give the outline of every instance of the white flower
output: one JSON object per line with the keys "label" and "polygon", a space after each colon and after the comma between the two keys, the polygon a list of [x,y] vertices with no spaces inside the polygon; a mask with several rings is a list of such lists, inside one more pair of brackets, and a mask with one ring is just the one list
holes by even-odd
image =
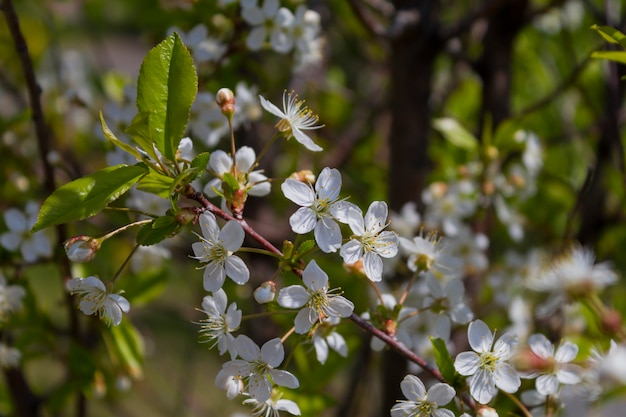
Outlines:
{"label": "white flower", "polygon": [[330,317],[323,320],[320,325],[316,327],[312,337],[312,339],[317,360],[322,364],[326,362],[329,352],[329,348],[335,351],[343,357],[347,357],[348,351],[347,344],[343,336],[334,330],[334,327],[338,324],[340,319],[337,317]]}
{"label": "white flower", "polygon": [[9,368],[13,368],[18,366],[21,359],[21,352],[17,349],[6,345],[0,342],[0,368],[8,369]]}
{"label": "white flower", "polygon": [[392,407],[391,412],[391,417],[454,417],[454,413],[446,409],[439,409],[440,406],[448,404],[455,397],[455,390],[447,384],[443,383],[435,383],[427,392],[422,381],[414,375],[406,375],[401,384],[401,391],[408,400],[399,400],[397,404]]}
{"label": "white flower", "polygon": [[356,205],[344,201],[338,198],[341,186],[341,175],[338,170],[326,167],[321,172],[314,188],[313,186],[291,178],[286,179],[281,188],[284,194],[288,199],[301,206],[289,219],[290,224],[294,233],[304,234],[314,230],[315,239],[321,250],[326,253],[333,252],[340,248],[342,239],[340,227],[335,220],[347,223],[350,210],[360,211]]}
{"label": "white flower", "polygon": [[367,212],[363,218],[354,212],[351,212],[348,221],[351,229],[354,234],[349,241],[341,247],[340,254],[346,264],[353,264],[362,259],[366,276],[374,282],[382,280],[383,264],[381,257],[388,258],[394,257],[398,251],[398,237],[394,232],[382,230],[387,226],[387,217],[388,211],[386,203],[381,201],[374,201],[369,207]]}
{"label": "white flower", "polygon": [[281,110],[263,97],[259,96],[262,106],[265,110],[281,119],[276,125],[277,129],[284,134],[288,139],[292,136],[309,150],[314,151],[320,151],[323,149],[313,142],[311,138],[302,131],[316,129],[323,127],[322,125],[316,125],[319,119],[308,107],[304,106],[304,101],[299,101],[296,92],[288,92],[283,93],[283,110]]}
{"label": "white flower", "polygon": [[513,393],[517,391],[521,383],[519,376],[511,364],[506,362],[513,354],[518,342],[513,335],[504,334],[493,345],[494,335],[483,321],[477,320],[469,324],[468,333],[469,344],[475,352],[462,352],[456,357],[454,365],[456,369],[461,375],[469,376],[468,381],[470,388],[470,393],[479,403],[486,404],[496,395],[497,391],[496,387],[508,393]]}
{"label": "white flower", "polygon": [[228,120],[221,112],[221,110],[215,101],[215,97],[211,94],[207,92],[199,92],[196,97],[194,102],[190,110],[190,116],[189,125],[193,137],[197,137],[205,141],[208,146],[212,147],[216,145],[222,137],[226,136],[230,131]]}
{"label": "white flower", "polygon": [[594,264],[595,258],[591,250],[576,246],[555,260],[549,268],[544,268],[542,272],[528,277],[526,284],[531,290],[550,293],[550,298],[545,304],[539,307],[537,312],[539,316],[547,316],[565,303],[578,297],[588,295],[592,292],[600,291],[607,286],[616,282],[619,277],[609,262]]}
{"label": "white flower", "polygon": [[465,304],[464,297],[464,285],[460,279],[454,279],[450,281],[444,286],[440,281],[430,275],[426,280],[429,291],[427,296],[424,301],[425,306],[429,307],[428,311],[435,315],[435,327],[437,336],[445,340],[449,340],[451,329],[451,322],[459,324],[465,324],[469,322],[473,319],[473,314],[469,307]]}
{"label": "white flower", "polygon": [[10,208],[5,211],[3,215],[6,225],[9,231],[0,235],[0,244],[9,251],[15,251],[19,249],[24,260],[28,263],[33,262],[40,258],[49,258],[53,253],[51,241],[45,231],[41,231],[31,234],[30,230],[36,221],[39,210],[37,203],[30,201],[23,212],[15,208]]}
{"label": "white flower", "polygon": [[242,1],[242,10],[241,14],[244,20],[253,27],[246,39],[246,44],[250,50],[256,51],[261,49],[269,35],[270,43],[271,47],[277,52],[282,53],[287,53],[293,46],[293,39],[290,38],[289,29],[294,17],[290,10],[280,6],[279,0],[265,0],[262,7],[257,6],[257,0]]}
{"label": "white flower", "polygon": [[282,362],[284,358],[284,348],[279,338],[268,340],[261,348],[248,337],[240,334],[235,340],[236,351],[242,359],[237,359],[226,362],[222,367],[221,378],[229,376],[240,378],[248,383],[245,388],[252,398],[260,402],[270,400],[273,384],[290,388],[297,388],[299,383],[296,377],[288,371],[276,369]]}
{"label": "white flower", "polygon": [[210,197],[214,197],[218,195],[215,190],[222,192],[222,184],[223,178],[226,173],[233,175],[238,182],[241,189],[249,195],[260,197],[269,194],[271,187],[267,177],[258,170],[252,171],[253,165],[256,160],[256,155],[254,149],[244,146],[236,150],[235,159],[237,169],[234,170],[232,157],[221,149],[211,153],[208,165],[209,169],[218,177],[209,181],[203,190],[206,195]]}
{"label": "white flower", "polygon": [[391,228],[401,237],[408,238],[414,236],[421,222],[421,216],[417,210],[417,206],[415,202],[406,202],[401,208],[400,213],[390,212]]}
{"label": "white flower", "polygon": [[249,278],[249,271],[244,261],[233,253],[240,249],[244,239],[245,233],[241,225],[236,220],[229,220],[220,231],[215,216],[206,210],[200,216],[199,221],[202,232],[201,241],[191,244],[195,255],[193,258],[208,264],[204,267],[203,281],[204,289],[211,292],[215,292],[222,287],[226,276],[230,277],[235,283],[241,285],[247,282]]}
{"label": "white flower", "polygon": [[67,281],[67,290],[73,294],[79,294],[81,298],[79,305],[80,310],[87,315],[91,315],[98,313],[99,318],[107,324],[116,326],[120,324],[122,317],[122,313],[128,313],[130,306],[129,302],[122,296],[118,294],[113,294],[108,291],[102,281],[93,275],[86,278],[73,278]]}
{"label": "white flower", "polygon": [[192,54],[195,62],[199,63],[206,62],[214,62],[220,59],[226,51],[226,45],[215,38],[209,37],[207,26],[203,24],[198,24],[192,28],[189,32],[185,32],[176,27],[170,28],[167,32],[168,35],[174,32],[178,33],[182,41]]}
{"label": "white flower", "polygon": [[606,385],[618,384],[622,385],[626,384],[626,345],[617,343],[611,339],[609,351],[603,354],[594,349],[590,357],[591,369],[590,373],[592,378],[597,385],[601,384]]}
{"label": "white flower", "polygon": [[222,389],[226,391],[226,395],[229,400],[233,399],[238,395],[244,391],[244,385],[242,377],[238,375],[229,374],[223,369],[218,372],[216,376],[215,383],[217,387]]}
{"label": "white flower", "polygon": [[201,327],[199,333],[207,339],[206,341],[212,343],[211,348],[217,345],[221,356],[227,351],[231,354],[231,359],[235,359],[237,355],[234,343],[234,338],[231,333],[239,328],[241,322],[242,314],[241,310],[237,309],[235,301],[226,310],[227,300],[226,294],[221,288],[213,293],[213,296],[204,296],[201,311],[207,314],[207,318],[200,321]]}
{"label": "white flower", "polygon": [[329,317],[349,317],[352,313],[354,309],[354,304],[342,296],[330,293],[328,289],[328,276],[313,259],[306,267],[302,274],[302,279],[307,288],[298,285],[294,285],[281,289],[277,301],[280,306],[287,308],[302,308],[295,317],[295,329],[296,333],[303,334],[307,332],[315,322],[320,321]]}
{"label": "white flower", "polygon": [[300,415],[301,413],[299,407],[294,401],[281,398],[282,394],[276,390],[273,390],[271,397],[267,400],[263,402],[257,400],[253,398],[250,398],[243,401],[243,404],[252,406],[252,416],[279,417],[279,411],[285,411],[293,415]]}
{"label": "white flower", "polygon": [[6,320],[11,313],[18,311],[22,308],[22,300],[25,295],[25,290],[23,287],[16,285],[7,285],[5,277],[0,272],[0,322]]}
{"label": "white flower", "polygon": [[259,103],[257,91],[257,87],[255,86],[248,88],[244,82],[240,80],[235,87],[235,112],[233,116],[233,128],[236,129],[247,122],[259,120],[262,115],[262,109]]}
{"label": "white flower", "polygon": [[462,219],[466,218],[474,213],[476,209],[475,186],[470,180],[463,180],[448,185],[440,182],[435,182],[422,192],[422,199],[426,206],[426,210],[424,218],[424,223],[431,229],[436,229],[440,227],[447,236],[455,236],[462,224]]}
{"label": "white flower", "polygon": [[411,240],[404,238],[399,238],[399,242],[403,250],[408,256],[407,265],[410,270],[414,272],[418,272],[433,276],[438,279],[446,282],[459,276],[460,270],[460,263],[458,259],[450,255],[442,238],[437,237],[436,233],[429,233],[425,238],[422,236],[416,236]]}
{"label": "white flower", "polygon": [[566,341],[561,344],[555,353],[553,344],[542,334],[534,334],[529,337],[528,343],[531,351],[546,363],[546,369],[530,373],[527,377],[532,378],[537,377],[536,384],[536,388],[539,393],[545,395],[550,395],[557,394],[559,383],[570,385],[580,383],[582,369],[576,365],[570,363],[576,356],[578,352],[578,346],[570,342]]}

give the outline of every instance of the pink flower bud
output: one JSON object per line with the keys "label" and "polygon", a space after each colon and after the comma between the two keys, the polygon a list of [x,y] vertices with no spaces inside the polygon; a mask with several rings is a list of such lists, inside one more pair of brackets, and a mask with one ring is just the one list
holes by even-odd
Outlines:
{"label": "pink flower bud", "polygon": [[274,300],[276,292],[276,287],[274,281],[266,281],[257,288],[255,289],[254,294],[254,298],[259,304],[263,304],[268,303]]}
{"label": "pink flower bud", "polygon": [[231,89],[225,88],[221,88],[216,95],[216,103],[220,106],[222,113],[230,119],[233,115],[235,111],[235,98],[234,94]]}

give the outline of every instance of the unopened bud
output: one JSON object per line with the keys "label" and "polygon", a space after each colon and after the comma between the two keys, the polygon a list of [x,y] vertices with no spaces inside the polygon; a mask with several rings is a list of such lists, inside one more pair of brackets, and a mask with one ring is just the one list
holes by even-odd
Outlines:
{"label": "unopened bud", "polygon": [[477,417],[499,417],[497,411],[493,408],[484,405],[480,405],[482,406],[477,407],[476,412]]}
{"label": "unopened bud", "polygon": [[616,334],[621,330],[622,326],[622,318],[619,312],[613,309],[609,309],[601,315],[601,322],[602,328],[611,334]]}
{"label": "unopened bud", "polygon": [[276,292],[276,287],[274,281],[266,281],[257,288],[255,289],[253,294],[255,299],[259,304],[263,304],[268,303],[274,300]]}
{"label": "unopened bud", "polygon": [[393,337],[395,337],[397,328],[397,322],[391,319],[386,319],[384,325],[384,332]]}
{"label": "unopened bud", "polygon": [[308,170],[301,170],[291,174],[289,177],[298,181],[309,184],[314,184],[316,180],[316,178],[312,171]]}
{"label": "unopened bud", "polygon": [[220,108],[222,113],[223,114],[230,119],[234,115],[235,111],[235,98],[234,94],[231,89],[225,88],[221,88],[216,95],[216,101]]}
{"label": "unopened bud", "polygon": [[84,235],[80,235],[67,240],[64,244],[64,248],[70,261],[77,263],[82,263],[89,262],[94,256],[99,249],[101,244],[101,240]]}

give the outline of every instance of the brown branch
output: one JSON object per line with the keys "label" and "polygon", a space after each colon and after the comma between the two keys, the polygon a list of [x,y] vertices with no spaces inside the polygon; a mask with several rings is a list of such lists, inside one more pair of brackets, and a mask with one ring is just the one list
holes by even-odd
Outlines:
{"label": "brown branch", "polygon": [[[406,359],[416,364],[429,373],[438,380],[445,383],[446,381],[438,369],[435,368],[428,364],[423,358],[416,354],[394,338],[383,331],[375,327],[369,322],[354,313],[349,318],[360,327],[374,336],[384,341],[389,346]],[[474,410],[476,408],[476,404],[472,398],[467,395],[467,393],[463,393],[461,396],[462,401]]]}

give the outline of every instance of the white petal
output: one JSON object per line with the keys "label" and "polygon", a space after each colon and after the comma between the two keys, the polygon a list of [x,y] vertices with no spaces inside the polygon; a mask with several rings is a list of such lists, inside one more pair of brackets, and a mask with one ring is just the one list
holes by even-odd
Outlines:
{"label": "white petal", "polygon": [[259,95],[260,102],[263,108],[270,113],[276,116],[281,118],[285,118],[287,116],[281,110],[272,103],[266,99],[262,96]]}
{"label": "white petal", "polygon": [[254,26],[259,25],[266,19],[262,12],[260,8],[256,7],[243,7],[241,13],[242,18],[249,24]]}
{"label": "white petal", "polygon": [[316,222],[314,233],[315,239],[321,250],[326,253],[336,252],[341,247],[342,239],[341,231],[339,225],[332,219],[325,217]]}
{"label": "white petal", "polygon": [[537,378],[536,383],[536,388],[539,393],[545,395],[551,395],[556,393],[558,389],[558,381],[555,375],[550,374],[548,375],[542,375]]}
{"label": "white petal", "polygon": [[528,342],[530,348],[535,354],[541,358],[545,359],[552,358],[554,354],[554,348],[553,344],[549,341],[545,335],[541,334],[534,334],[529,337]]}
{"label": "white petal", "polygon": [[202,309],[207,313],[213,316],[217,316],[222,314],[225,312],[227,301],[227,297],[225,292],[221,289],[214,292],[212,296],[204,296],[202,304]]}
{"label": "white petal", "polygon": [[238,335],[234,342],[236,349],[239,355],[243,359],[248,362],[253,362],[261,358],[261,351],[257,344],[253,341],[248,336],[244,335]]}
{"label": "white petal", "polygon": [[361,259],[362,255],[362,247],[360,243],[356,240],[352,239],[341,247],[340,251],[340,255],[345,263],[352,264],[356,262]]}
{"label": "white petal", "polygon": [[272,386],[267,377],[256,374],[252,374],[249,379],[248,386],[249,393],[251,397],[256,399],[259,402],[265,402],[270,398]]}
{"label": "white petal", "polygon": [[430,403],[435,403],[439,406],[445,405],[449,403],[453,399],[456,394],[455,390],[449,385],[444,383],[435,383],[428,391],[428,399]]}
{"label": "white petal", "polygon": [[514,393],[519,389],[521,382],[520,378],[514,367],[507,363],[500,363],[496,368],[494,374],[497,387],[502,390],[509,393]]}
{"label": "white petal", "polygon": [[377,232],[381,230],[385,227],[387,218],[388,212],[387,204],[383,201],[373,201],[370,205],[366,214],[364,218],[364,222],[366,230],[371,231]]}
{"label": "white petal", "polygon": [[280,306],[286,308],[300,308],[306,304],[309,300],[310,296],[306,289],[299,285],[293,285],[281,289],[278,296],[277,301]]}
{"label": "white petal", "polygon": [[248,180],[248,184],[255,184],[250,188],[248,190],[248,194],[252,196],[261,197],[265,196],[270,193],[271,189],[271,184],[266,176],[259,173],[259,172],[254,171],[249,174]]}
{"label": "white petal", "polygon": [[108,297],[111,301],[117,305],[122,312],[127,313],[129,312],[130,308],[130,304],[126,298],[118,294],[109,294]]}
{"label": "white petal", "polygon": [[336,332],[332,332],[325,338],[327,343],[329,347],[335,351],[343,357],[347,357],[348,351],[347,343],[346,342],[342,335]]}
{"label": "white petal", "polygon": [[200,225],[203,237],[210,242],[214,242],[219,235],[220,230],[215,217],[211,212],[205,211],[200,216],[198,221]]}
{"label": "white petal", "polygon": [[373,282],[377,282],[382,280],[383,264],[382,260],[380,256],[372,252],[366,252],[363,257],[363,264],[366,276]]}
{"label": "white petal", "polygon": [[422,401],[426,395],[426,390],[424,385],[422,381],[417,377],[413,375],[406,375],[401,382],[401,390],[404,396],[408,399],[415,402]]}
{"label": "white petal", "polygon": [[232,165],[232,159],[226,152],[219,150],[212,152],[209,159],[209,168],[214,172],[219,175],[230,172]]}
{"label": "white petal", "polygon": [[15,208],[10,208],[5,211],[3,215],[7,228],[11,231],[20,233],[25,232],[28,228],[27,224],[27,220],[24,214],[19,210]]}
{"label": "white petal", "polygon": [[345,318],[351,316],[354,310],[354,304],[343,296],[335,296],[330,299],[329,308],[328,308],[333,314],[331,315]]}
{"label": "white petal", "polygon": [[514,353],[518,343],[516,336],[510,333],[506,333],[499,338],[494,345],[493,352],[497,355],[500,360],[505,360],[511,357]]}
{"label": "white petal", "polygon": [[282,191],[286,198],[299,205],[305,207],[309,207],[313,205],[315,201],[315,193],[311,186],[304,183],[300,181],[295,180],[291,178],[287,178],[281,186]]}
{"label": "white petal", "polygon": [[225,264],[225,271],[226,275],[230,277],[232,281],[240,285],[245,284],[249,279],[250,274],[248,268],[241,258],[237,256],[232,255],[226,259]]}
{"label": "white petal", "polygon": [[329,210],[333,217],[338,221],[345,224],[349,223],[349,219],[352,217],[360,219],[362,222],[363,215],[360,209],[354,204],[349,202],[343,201],[339,201],[332,204],[329,208]]}
{"label": "white petal", "polygon": [[558,349],[555,355],[556,361],[560,363],[564,363],[571,362],[575,358],[578,353],[578,346],[568,341],[564,341]]}
{"label": "white petal", "polygon": [[381,257],[390,258],[395,257],[398,252],[398,237],[395,232],[385,231],[380,233],[376,240],[374,244],[374,251],[378,253]]}
{"label": "white petal", "polygon": [[203,278],[203,288],[207,291],[212,292],[216,291],[221,288],[222,288],[226,275],[223,267],[219,265],[213,264],[208,264],[204,271]]}
{"label": "white petal", "polygon": [[285,399],[279,399],[275,404],[275,409],[278,410],[285,411],[293,415],[299,415],[302,413],[301,412],[297,404],[293,401]]}
{"label": "white petal", "polygon": [[486,351],[490,351],[493,341],[493,335],[488,326],[481,320],[476,320],[469,324],[468,331],[468,339],[470,345],[474,351],[481,353]]}
{"label": "white petal", "polygon": [[477,372],[480,359],[478,355],[474,352],[471,352],[463,352],[457,355],[456,360],[455,358],[454,366],[458,373],[465,376],[471,375]]}
{"label": "white petal", "polygon": [[484,404],[488,403],[496,394],[497,390],[495,387],[495,381],[492,373],[481,369],[479,369],[477,373],[471,376],[469,380],[470,388],[470,393],[479,403]]}
{"label": "white petal", "polygon": [[203,191],[208,197],[216,197],[218,194],[214,191],[217,190],[222,191],[221,183],[222,185],[221,179],[217,178],[213,178],[204,186]]}
{"label": "white petal", "polygon": [[302,276],[303,281],[307,287],[314,291],[322,290],[326,291],[328,287],[328,276],[318,265],[315,260],[311,260],[303,271]]}
{"label": "white petal", "polygon": [[287,371],[274,369],[269,372],[275,384],[289,388],[294,389],[299,387],[299,382],[297,378],[292,374]]}
{"label": "white petal", "polygon": [[316,354],[317,359],[322,365],[326,362],[328,355],[329,351],[329,347],[325,339],[319,336],[313,337],[313,342]]}
{"label": "white petal", "polygon": [[294,321],[295,329],[296,334],[304,334],[308,332],[317,319],[316,313],[310,307],[305,307],[298,312]]}
{"label": "white petal", "polygon": [[0,245],[9,251],[15,251],[19,247],[22,240],[21,234],[9,232],[5,232],[0,237]]}
{"label": "white petal", "polygon": [[295,139],[300,143],[305,146],[308,150],[317,152],[323,150],[323,148],[313,142],[311,138],[296,127],[292,125],[292,133]]}
{"label": "white petal", "polygon": [[565,384],[571,385],[579,383],[581,380],[582,369],[578,366],[573,364],[565,364],[561,365],[561,369],[557,372],[557,378],[560,383]]}
{"label": "white petal", "polygon": [[236,151],[235,158],[237,165],[238,169],[243,172],[248,172],[254,163],[256,159],[256,154],[253,148],[247,146],[243,146]]}
{"label": "white petal", "polygon": [[281,338],[275,338],[266,342],[261,348],[261,356],[264,362],[273,367],[279,366],[282,362],[284,358],[284,348],[280,339]]}
{"label": "white petal", "polygon": [[223,243],[223,247],[228,251],[235,252],[240,249],[245,237],[245,233],[240,223],[235,220],[229,220],[224,226],[222,230],[219,234],[220,239]]}
{"label": "white petal", "polygon": [[294,232],[300,234],[304,234],[309,232],[315,228],[318,222],[316,216],[314,212],[311,208],[307,207],[300,207],[289,219],[290,226]]}
{"label": "white petal", "polygon": [[339,194],[342,183],[341,174],[337,169],[333,169],[326,167],[321,172],[315,184],[315,189],[319,198],[329,200],[327,201],[332,201],[336,200]]}

